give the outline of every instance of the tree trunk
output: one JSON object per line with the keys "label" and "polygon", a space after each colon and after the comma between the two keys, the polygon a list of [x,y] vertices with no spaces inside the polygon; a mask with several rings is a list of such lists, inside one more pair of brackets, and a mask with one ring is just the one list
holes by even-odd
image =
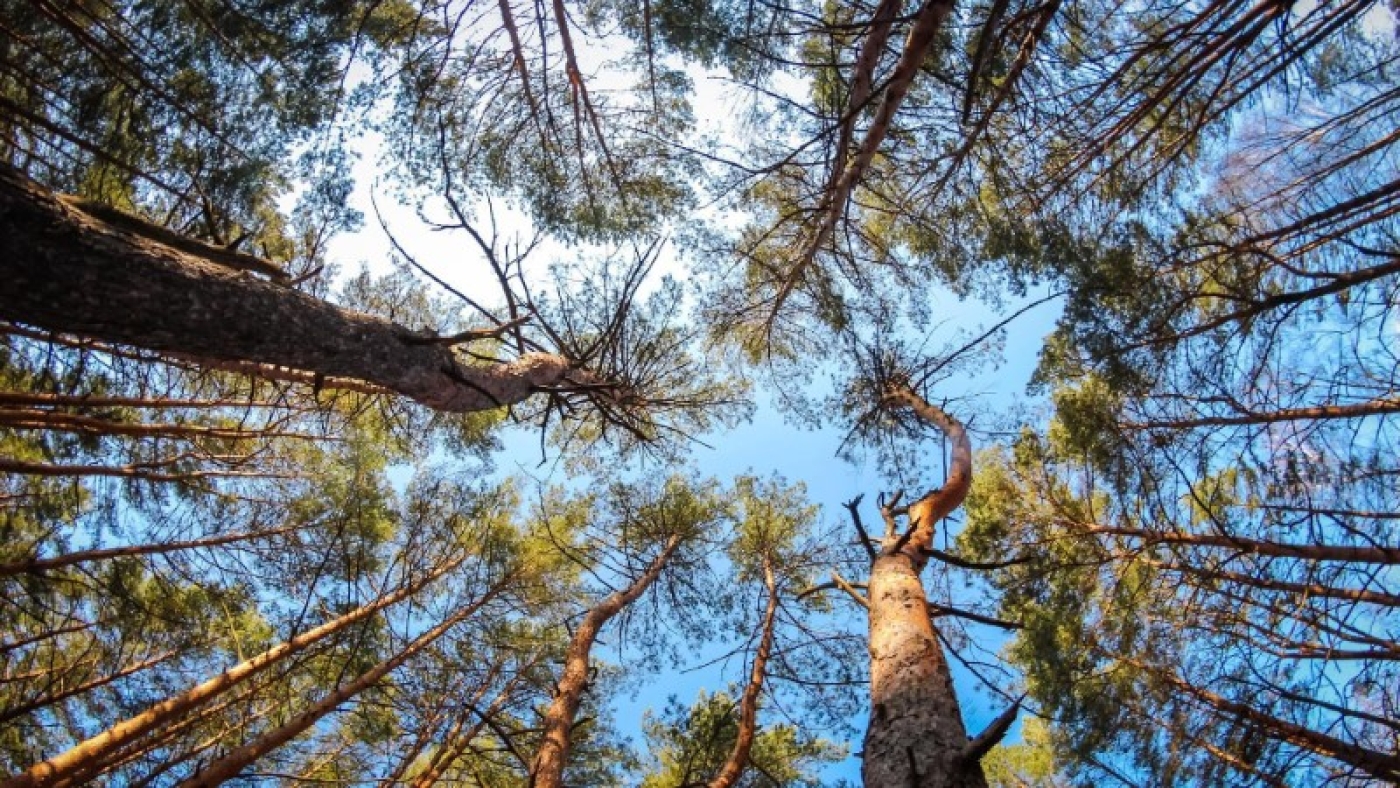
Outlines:
{"label": "tree trunk", "polygon": [[623,590],[612,593],[588,612],[573,635],[566,653],[564,668],[554,697],[545,715],[543,737],[531,771],[530,788],[562,788],[564,771],[570,749],[573,723],[588,683],[588,665],[592,645],[604,625],[619,612],[642,595],[661,573],[666,563],[681,543],[681,534],[674,534],[641,576]]}
{"label": "tree trunk", "polygon": [[767,600],[761,627],[761,639],[755,655],[750,678],[741,699],[738,730],[735,743],[726,761],[709,784],[707,788],[731,788],[736,785],[748,765],[753,743],[756,737],[758,700],[765,681],[766,667],[772,648],[779,596],[771,558],[765,558],[763,566]]}
{"label": "tree trunk", "polygon": [[1129,659],[1119,656],[1122,661],[1173,687],[1227,717],[1232,717],[1261,728],[1271,737],[1309,752],[1337,760],[1381,781],[1400,786],[1400,754],[1370,749],[1263,712],[1251,705],[1234,701],[1180,678],[1174,672],[1163,670],[1138,660]]}
{"label": "tree trunk", "polygon": [[72,697],[89,692],[168,661],[178,654],[174,651],[166,651],[156,656],[121,668],[115,672],[103,675],[63,689],[52,691],[36,699],[17,705],[6,708],[0,714],[0,724],[7,723],[38,710],[55,704]]}
{"label": "tree trunk", "polygon": [[[484,727],[488,725],[491,718],[505,706],[515,683],[523,673],[508,681],[485,710],[478,711],[474,705],[483,695],[487,685],[483,685],[480,690],[466,706],[456,725],[444,736],[439,749],[424,770],[413,779],[410,788],[430,788],[438,782],[444,774],[468,749]],[[468,717],[475,714],[478,721],[464,731],[462,727]]]}
{"label": "tree trunk", "polygon": [[235,777],[256,760],[284,745],[348,701],[381,681],[387,674],[430,645],[459,623],[472,616],[510,584],[509,576],[490,589],[480,598],[421,635],[393,656],[380,662],[350,682],[336,688],[279,727],[248,743],[234,749],[178,784],[176,788],[205,788],[218,785]]}
{"label": "tree trunk", "polygon": [[1349,563],[1367,563],[1391,565],[1400,564],[1400,546],[1375,545],[1371,546],[1354,546],[1313,543],[1286,543],[1252,539],[1224,534],[1203,534],[1172,530],[1160,530],[1090,524],[1065,521],[1069,527],[1085,534],[1123,536],[1142,540],[1145,545],[1165,544],[1224,548],[1230,555],[1253,555],[1299,559],[1311,561],[1335,561]]}
{"label": "tree trunk", "polygon": [[179,719],[248,678],[369,616],[414,594],[465,560],[465,556],[439,567],[436,571],[412,584],[279,644],[178,695],[156,704],[139,714],[115,725],[60,754],[39,763],[0,784],[0,788],[33,788],[55,784],[97,762],[110,753],[168,722]]}
{"label": "tree trunk", "polygon": [[903,386],[887,395],[888,405],[912,408],[919,417],[940,428],[953,444],[952,461],[946,485],[909,505],[912,537],[888,535],[874,561],[869,582],[871,685],[871,712],[864,744],[862,776],[865,788],[987,788],[976,752],[971,751],[948,666],[933,626],[921,577],[937,522],[962,503],[971,482],[971,447],[963,426]]}
{"label": "tree trunk", "polygon": [[[786,301],[796,289],[822,249],[834,235],[837,224],[845,214],[851,195],[875,158],[890,129],[894,117],[954,5],[951,0],[926,0],[917,13],[893,72],[887,78],[881,103],[875,112],[862,141],[849,162],[845,161],[846,150],[838,150],[834,167],[840,174],[825,189],[818,207],[819,223],[790,269],[784,273],[770,309],[771,314],[777,315]],[[875,18],[870,36],[880,42],[881,49],[889,31]],[[881,17],[893,10],[882,3],[876,14]],[[866,53],[862,52],[859,59],[866,59]],[[849,122],[856,122],[853,114]]]}
{"label": "tree trunk", "polygon": [[264,531],[242,532],[204,539],[86,550],[72,552],[47,558],[33,557],[0,565],[0,578],[23,573],[38,574],[76,564],[108,560],[125,557],[156,555],[185,550],[217,546],[245,541],[269,538],[304,527],[304,525],[292,525]]}
{"label": "tree trunk", "polygon": [[324,385],[334,386],[338,379],[374,383],[441,411],[461,412],[487,410],[521,401],[540,388],[561,384],[570,371],[570,362],[559,355],[536,353],[499,365],[467,364],[450,346],[380,318],[341,308],[249,272],[231,266],[230,257],[246,258],[126,217],[54,194],[5,165],[0,165],[0,298],[0,317],[50,330],[172,353],[211,363],[251,362],[267,377],[277,377],[278,367],[315,375]]}

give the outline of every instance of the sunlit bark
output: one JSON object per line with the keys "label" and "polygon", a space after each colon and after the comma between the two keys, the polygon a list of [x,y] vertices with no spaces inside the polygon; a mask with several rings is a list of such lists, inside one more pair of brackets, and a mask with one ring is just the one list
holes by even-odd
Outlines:
{"label": "sunlit bark", "polygon": [[767,664],[772,650],[779,597],[771,559],[765,559],[763,566],[764,580],[767,591],[767,600],[761,626],[760,642],[756,651],[748,682],[745,688],[740,704],[737,737],[729,755],[715,776],[708,784],[708,788],[732,788],[739,780],[748,764],[757,731],[758,700],[764,685]]}
{"label": "sunlit bark", "polygon": [[641,596],[660,575],[667,562],[681,544],[681,534],[675,534],[670,537],[661,551],[642,574],[625,588],[609,595],[589,610],[577,627],[568,647],[563,670],[556,688],[556,693],[544,717],[544,733],[531,770],[531,788],[561,788],[571,744],[572,727],[585,690],[589,683],[589,661],[592,646],[602,628],[608,621]]}
{"label": "sunlit bark", "polygon": [[284,745],[345,703],[379,682],[390,672],[436,641],[457,625],[474,615],[515,578],[507,577],[482,596],[419,636],[391,657],[380,662],[354,679],[333,689],[322,698],[296,714],[286,723],[250,742],[234,749],[178,784],[179,788],[201,788],[218,785],[236,776],[256,760]]}
{"label": "sunlit bark", "polygon": [[963,425],[903,385],[887,393],[887,404],[911,409],[920,418],[941,430],[953,446],[946,485],[909,505],[910,534],[887,534],[871,567],[869,590],[871,711],[863,749],[862,772],[865,788],[986,788],[979,760],[967,752],[969,741],[945,656],[934,629],[921,576],[937,523],[959,506],[969,490],[972,474],[971,445]]}

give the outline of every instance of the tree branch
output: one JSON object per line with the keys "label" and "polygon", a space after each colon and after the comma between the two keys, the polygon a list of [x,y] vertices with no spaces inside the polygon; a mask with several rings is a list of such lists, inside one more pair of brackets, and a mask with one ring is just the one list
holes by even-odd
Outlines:
{"label": "tree branch", "polygon": [[858,495],[843,505],[850,514],[861,544],[871,561],[875,560],[877,553],[872,545],[872,541],[863,525],[858,509],[859,505],[863,499],[863,495]]}
{"label": "tree branch", "polygon": [[1015,719],[1020,709],[1020,699],[989,724],[981,733],[969,741],[963,749],[961,756],[963,763],[972,763],[979,760],[1004,737],[1007,731]]}
{"label": "tree branch", "polygon": [[272,365],[313,373],[328,383],[340,378],[380,385],[442,412],[482,411],[520,402],[542,388],[560,383],[571,372],[571,361],[557,354],[533,353],[503,364],[470,364],[442,345],[416,343],[414,332],[383,319],[345,309],[230,268],[216,260],[120,228],[69,203],[9,167],[0,165],[0,280],[0,317],[52,330],[186,356],[202,363]]}

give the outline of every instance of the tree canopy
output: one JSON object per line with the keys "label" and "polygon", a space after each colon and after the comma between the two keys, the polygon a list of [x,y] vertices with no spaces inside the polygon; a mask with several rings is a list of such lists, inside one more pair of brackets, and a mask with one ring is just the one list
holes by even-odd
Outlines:
{"label": "tree canopy", "polygon": [[[1400,317],[1400,6],[1385,2],[949,0],[761,4],[714,0],[497,0],[0,0],[0,736],[5,786],[212,785],[226,781],[501,786],[771,786],[1374,785],[1400,781]],[[756,416],[773,430],[820,430],[834,456],[878,475],[880,488],[844,493],[800,474],[789,445],[738,445],[730,430]],[[684,671],[704,672],[703,690],[646,695],[652,711],[625,718],[622,700]],[[368,260],[345,251],[373,237],[388,251]]]}

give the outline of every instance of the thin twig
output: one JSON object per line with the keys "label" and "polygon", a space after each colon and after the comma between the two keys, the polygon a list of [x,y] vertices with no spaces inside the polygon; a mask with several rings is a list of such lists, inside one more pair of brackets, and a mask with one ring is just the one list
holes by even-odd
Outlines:
{"label": "thin twig", "polygon": [[932,602],[926,601],[927,607],[931,615],[939,616],[946,615],[962,618],[972,621],[1009,630],[1020,630],[1025,628],[1024,624],[984,615],[961,609]]}

